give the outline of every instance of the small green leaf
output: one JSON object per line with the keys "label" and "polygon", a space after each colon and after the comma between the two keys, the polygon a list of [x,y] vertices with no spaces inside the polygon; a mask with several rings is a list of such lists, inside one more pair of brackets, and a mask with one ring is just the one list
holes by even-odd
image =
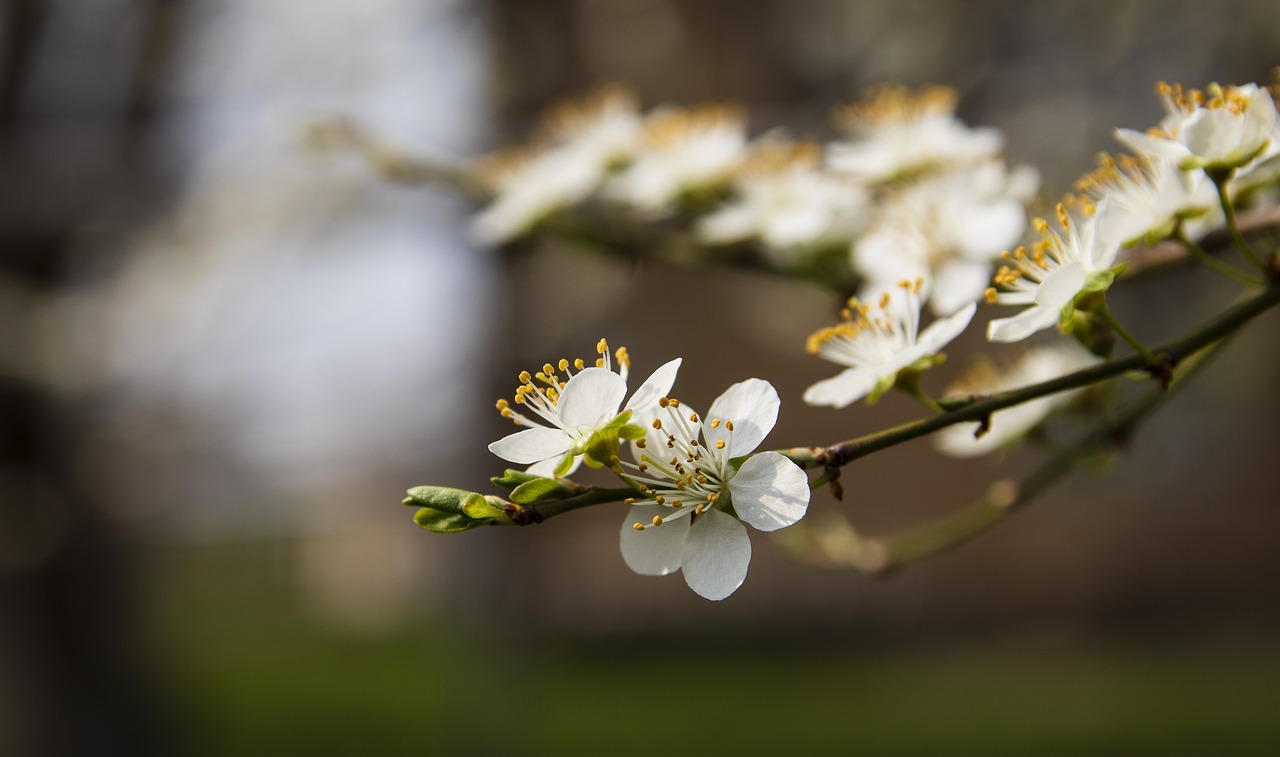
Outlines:
{"label": "small green leaf", "polygon": [[568,473],[572,465],[575,455],[571,452],[564,456],[552,473],[557,477],[562,476]]}
{"label": "small green leaf", "polygon": [[421,528],[437,533],[455,533],[468,530],[493,523],[495,519],[489,518],[475,519],[463,514],[445,512],[427,507],[423,507],[415,513],[414,522]]}
{"label": "small green leaf", "polygon": [[512,469],[506,469],[501,477],[491,477],[491,482],[504,489],[511,490],[528,481],[535,480],[541,477],[536,474],[526,472]]}
{"label": "small green leaf", "polygon": [[512,491],[510,497],[513,502],[524,505],[548,499],[562,499],[573,493],[554,478],[539,478],[522,484]]}
{"label": "small green leaf", "polygon": [[499,498],[491,496],[482,496],[478,494],[465,500],[462,506],[463,513],[473,519],[499,519],[507,517],[503,508],[504,502]]}
{"label": "small green leaf", "polygon": [[408,496],[403,502],[404,504],[425,507],[444,512],[459,514],[463,512],[463,503],[470,497],[481,496],[475,493],[447,487],[429,486],[418,486],[408,490]]}

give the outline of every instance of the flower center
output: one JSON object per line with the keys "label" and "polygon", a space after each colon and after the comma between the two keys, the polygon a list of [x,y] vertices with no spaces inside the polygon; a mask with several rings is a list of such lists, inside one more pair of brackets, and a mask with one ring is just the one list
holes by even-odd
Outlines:
{"label": "flower center", "polygon": [[[533,374],[523,370],[518,377],[520,384],[515,391],[513,402],[501,398],[494,404],[502,417],[510,419],[518,426],[538,425],[511,406],[520,404],[551,425],[571,433],[575,431],[564,425],[559,418],[558,401],[565,386],[575,373],[584,369],[587,363],[579,357],[571,361],[562,357],[555,366],[546,362],[539,371]],[[603,337],[596,345],[597,356],[593,366],[613,370],[608,343]],[[630,367],[629,353],[626,347],[619,347],[613,354],[619,365],[619,373],[625,379]]]}

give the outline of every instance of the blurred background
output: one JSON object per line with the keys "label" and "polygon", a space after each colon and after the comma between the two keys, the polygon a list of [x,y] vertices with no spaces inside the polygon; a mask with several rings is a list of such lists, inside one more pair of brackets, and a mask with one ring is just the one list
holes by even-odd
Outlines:
{"label": "blurred background", "polygon": [[[1271,754],[1280,742],[1275,683],[1280,672],[1280,508],[1272,469],[1280,445],[1280,319],[1269,313],[1143,431],[1117,462],[1085,472],[964,548],[877,578],[798,565],[758,533],[749,581],[726,603],[703,602],[675,578],[635,577],[617,555],[618,509],[599,507],[529,529],[491,529],[444,537],[417,530],[400,500],[406,487],[429,482],[482,490],[503,465],[483,445],[510,430],[491,405],[514,390],[517,371],[559,356],[587,356],[598,337],[630,348],[638,374],[683,355],[680,397],[704,408],[726,385],[753,375],[773,380],[785,401],[772,447],[832,442],[917,416],[899,397],[835,413],[802,406],[800,392],[832,368],[802,353],[802,337],[831,320],[839,303],[827,292],[754,274],[639,265],[554,247],[501,254],[467,245],[468,204],[443,190],[390,184],[356,159],[304,150],[301,135],[312,121],[345,115],[404,152],[450,160],[523,138],[546,103],[610,80],[634,84],[645,105],[731,99],[746,103],[754,134],[776,127],[829,138],[829,107],[885,80],[957,87],[962,118],[1006,133],[1008,162],[1037,166],[1051,198],[1092,165],[1116,126],[1143,128],[1161,116],[1153,84],[1268,81],[1280,55],[1274,3],[748,0],[8,0],[0,9],[0,725],[0,755],[575,754],[707,751],[900,754]],[[811,514],[842,512],[872,534],[921,522],[981,495],[990,479],[1030,468],[1034,453],[963,464],[944,459],[923,442],[878,455],[845,470],[845,502],[815,496]],[[1183,269],[1117,291],[1116,311],[1141,337],[1158,342],[1224,306],[1232,288]],[[929,385],[940,388],[982,345],[975,329]],[[694,324],[685,311],[689,298],[705,306]]]}

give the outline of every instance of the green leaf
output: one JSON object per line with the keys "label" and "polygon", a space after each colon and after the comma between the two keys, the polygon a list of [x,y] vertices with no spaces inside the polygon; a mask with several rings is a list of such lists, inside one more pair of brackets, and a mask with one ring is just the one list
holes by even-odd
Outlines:
{"label": "green leaf", "polygon": [[494,522],[494,518],[486,518],[476,519],[460,513],[449,513],[427,507],[423,507],[415,513],[414,522],[423,529],[442,534],[455,533],[483,526],[489,525]]}
{"label": "green leaf", "polygon": [[541,477],[536,474],[526,472],[512,469],[506,469],[501,477],[490,477],[491,482],[498,486],[507,490],[511,490],[528,481],[535,480]]}
{"label": "green leaf", "polygon": [[477,495],[464,501],[462,507],[463,513],[473,519],[500,519],[508,517],[504,508],[505,502],[498,497]]}
{"label": "green leaf", "polygon": [[573,493],[554,478],[539,478],[522,484],[512,491],[510,497],[513,502],[524,505],[548,499],[562,499]]}
{"label": "green leaf", "polygon": [[424,485],[415,487],[408,490],[408,496],[403,500],[404,504],[425,507],[444,512],[459,514],[463,514],[463,503],[472,497],[480,497],[477,493],[447,487],[429,486]]}
{"label": "green leaf", "polygon": [[571,452],[564,456],[552,473],[557,477],[562,476],[568,473],[572,465],[575,455]]}

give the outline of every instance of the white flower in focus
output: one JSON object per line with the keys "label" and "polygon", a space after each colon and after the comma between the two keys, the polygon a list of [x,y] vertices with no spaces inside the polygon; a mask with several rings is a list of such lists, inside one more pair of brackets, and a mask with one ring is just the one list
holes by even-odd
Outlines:
{"label": "white flower in focus", "polygon": [[633,94],[619,88],[605,88],[580,100],[561,104],[551,109],[545,118],[542,131],[531,144],[502,151],[488,156],[477,163],[473,175],[493,194],[492,201],[473,219],[472,236],[477,242],[487,245],[500,245],[520,236],[554,213],[582,202],[598,188],[611,168],[630,157],[638,147],[640,136],[640,121]]}
{"label": "white flower in focus", "polygon": [[1165,235],[1171,231],[1173,222],[1178,218],[1198,217],[1216,207],[1217,197],[1212,184],[1202,172],[1184,174],[1170,161],[1158,158],[1137,158],[1126,155],[1114,157],[1103,155],[1100,167],[1077,181],[1075,188],[1088,196],[1071,198],[1088,216],[1097,203],[1107,200],[1106,211],[1100,215],[1094,212],[1099,236],[1117,241],[1126,246],[1134,244],[1153,232]]}
{"label": "white flower in focus", "polygon": [[684,109],[662,109],[651,114],[644,122],[642,145],[631,164],[608,182],[604,190],[605,197],[654,215],[664,214],[681,194],[719,185],[727,181],[746,155],[745,117],[739,108],[722,105],[705,105]]}
{"label": "white flower in focus", "polygon": [[842,408],[870,394],[872,402],[892,386],[899,372],[935,355],[965,329],[974,315],[977,303],[971,303],[952,315],[935,320],[925,331],[919,331],[921,280],[913,283],[901,282],[896,292],[886,292],[875,309],[851,299],[850,307],[842,311],[843,323],[817,331],[808,338],[807,351],[848,368],[834,377],[817,382],[805,391],[804,400],[807,404]]}
{"label": "white flower in focus", "polygon": [[914,93],[901,86],[887,86],[871,90],[863,101],[838,108],[835,117],[838,124],[854,141],[832,143],[829,147],[828,164],[831,168],[867,182],[878,183],[938,167],[949,167],[982,161],[998,154],[1003,146],[1003,137],[997,130],[990,128],[971,129],[953,115],[957,101],[956,91],[945,87],[929,87]]}
{"label": "white flower in focus", "polygon": [[879,292],[901,280],[925,279],[925,294],[935,315],[948,315],[981,298],[990,281],[994,261],[1021,238],[1027,226],[1026,203],[1033,199],[1039,179],[1030,168],[1007,173],[1002,163],[989,160],[980,166],[939,175],[908,187],[892,196],[871,228],[854,243],[851,253],[853,269],[868,282],[862,293],[863,299],[873,299]]}
{"label": "white flower in focus", "polygon": [[[934,443],[938,450],[949,456],[961,458],[978,457],[1008,446],[1025,435],[1056,410],[1066,405],[1084,390],[1076,389],[1042,397],[992,413],[987,432],[976,438],[977,422],[957,424],[943,429],[934,436]],[[977,366],[975,371],[947,391],[947,396],[966,395],[985,395],[1017,389],[1057,378],[1097,363],[1100,359],[1072,342],[1030,349],[1008,370],[997,372],[988,364]]]}
{"label": "white flower in focus", "polygon": [[797,249],[829,242],[848,242],[861,229],[868,212],[869,194],[864,188],[848,179],[822,170],[820,166],[820,147],[813,143],[788,144],[769,140],[759,143],[732,183],[738,198],[698,220],[696,234],[703,243],[724,244],[757,238],[776,264],[785,265],[796,257]]}
{"label": "white flower in focus", "polygon": [[1042,219],[1037,219],[1037,227],[1043,238],[1029,249],[1021,247],[1005,256],[1009,263],[997,272],[994,283],[1008,291],[998,292],[995,288],[987,289],[986,300],[997,304],[1030,306],[1016,316],[990,321],[986,335],[990,341],[1001,342],[1019,341],[1058,322],[1064,309],[1074,302],[1075,297],[1106,274],[1114,263],[1119,249],[1119,240],[1101,233],[1096,220],[1109,212],[1108,201],[1104,200],[1096,208],[1096,212],[1073,221],[1062,204],[1058,205],[1058,215],[1063,231],[1051,230]]}
{"label": "white flower in focus", "polygon": [[801,468],[778,452],[763,452],[750,456],[737,468],[731,461],[753,452],[775,424],[780,403],[775,389],[767,380],[752,379],[733,385],[714,402],[705,420],[674,399],[662,402],[667,415],[657,417],[647,438],[636,442],[637,463],[619,463],[613,469],[640,485],[643,498],[627,500],[632,506],[623,522],[619,541],[625,563],[640,575],[665,575],[681,569],[687,584],[702,597],[717,601],[730,595],[744,582],[752,550],[743,522],[763,531],[773,531],[796,523],[807,511],[810,492],[807,476]]}
{"label": "white flower in focus", "polygon": [[1275,103],[1269,91],[1255,84],[1223,87],[1213,85],[1205,92],[1161,83],[1158,89],[1168,114],[1158,127],[1147,133],[1124,129],[1116,130],[1116,137],[1137,152],[1173,161],[1184,170],[1212,167],[1241,168],[1254,160],[1270,145],[1277,119]]}
{"label": "white flower in focus", "polygon": [[544,476],[553,476],[567,454],[575,457],[562,475],[567,475],[577,468],[582,453],[595,432],[616,419],[622,411],[632,411],[631,421],[638,424],[648,422],[658,410],[658,400],[670,390],[681,362],[679,358],[662,365],[639,387],[626,404],[622,406],[630,360],[625,347],[617,350],[618,372],[613,371],[607,343],[602,339],[597,346],[598,358],[592,368],[580,360],[560,359],[557,368],[548,363],[534,376],[522,371],[513,404],[522,407],[544,423],[538,423],[518,411],[506,399],[497,401],[497,408],[503,416],[526,428],[490,444],[488,450],[511,463],[530,465],[529,472]]}

